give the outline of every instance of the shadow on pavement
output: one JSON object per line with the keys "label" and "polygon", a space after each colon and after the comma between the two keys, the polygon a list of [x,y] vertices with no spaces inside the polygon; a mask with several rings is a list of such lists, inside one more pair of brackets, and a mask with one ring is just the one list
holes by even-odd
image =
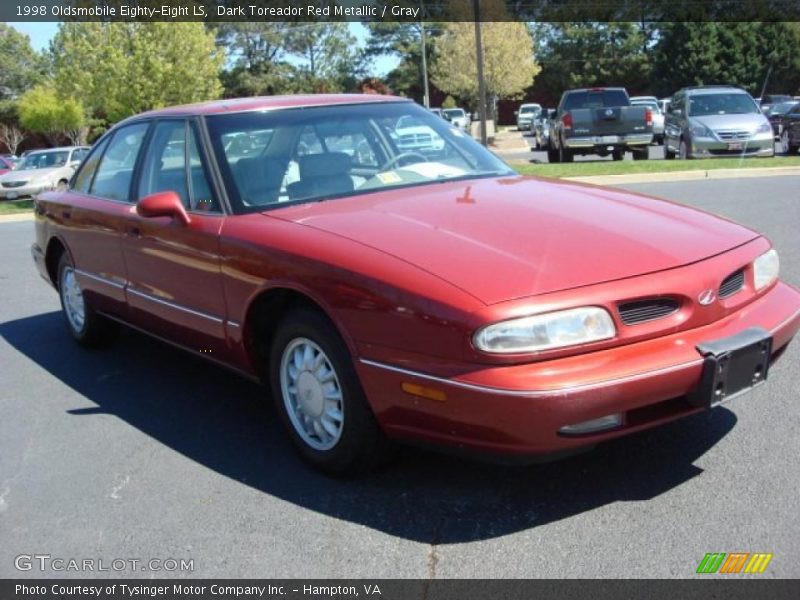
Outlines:
{"label": "shadow on pavement", "polygon": [[0,334],[11,345],[97,406],[67,411],[76,417],[100,413],[112,414],[148,436],[221,475],[307,509],[418,542],[441,544],[458,543],[497,537],[566,518],[618,501],[648,500],[686,482],[703,472],[692,464],[735,426],[736,416],[724,407],[600,446],[597,450],[555,463],[522,467],[490,465],[408,448],[394,465],[363,480],[341,481],[325,477],[308,468],[295,455],[263,388],[143,335],[126,330],[115,346],[102,352],[79,349],[68,336],[58,311],[0,324]]}

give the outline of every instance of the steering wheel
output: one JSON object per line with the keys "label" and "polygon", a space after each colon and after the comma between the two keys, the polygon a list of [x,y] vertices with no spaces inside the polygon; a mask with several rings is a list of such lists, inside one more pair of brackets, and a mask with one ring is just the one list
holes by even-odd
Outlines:
{"label": "steering wheel", "polygon": [[412,151],[407,151],[399,154],[390,159],[382,165],[380,166],[380,170],[383,171],[387,170],[389,167],[394,165],[401,160],[405,158],[413,157],[417,157],[422,158],[424,162],[428,162],[428,158],[420,153]]}

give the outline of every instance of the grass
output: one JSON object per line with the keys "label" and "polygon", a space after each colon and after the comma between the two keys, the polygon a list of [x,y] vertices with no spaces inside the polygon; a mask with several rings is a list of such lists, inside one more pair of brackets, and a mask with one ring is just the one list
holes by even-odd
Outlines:
{"label": "grass", "polygon": [[26,213],[31,211],[33,207],[33,199],[25,199],[27,200],[5,201],[7,200],[0,201],[0,215],[5,215],[22,213]]}
{"label": "grass", "polygon": [[671,160],[623,161],[601,160],[589,162],[538,164],[512,162],[513,167],[522,175],[537,175],[556,178],[607,175],[646,173],[659,173],[681,171],[783,167],[800,167],[800,156],[780,156],[772,158],[720,158],[693,160]]}

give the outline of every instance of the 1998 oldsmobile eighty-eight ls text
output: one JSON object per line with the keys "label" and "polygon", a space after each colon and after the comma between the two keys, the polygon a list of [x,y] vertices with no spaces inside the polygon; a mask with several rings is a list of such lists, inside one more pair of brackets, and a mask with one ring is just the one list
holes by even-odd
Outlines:
{"label": "1998 oldsmobile eighty-eight ls text", "polygon": [[68,330],[83,345],[109,342],[122,322],[269,384],[287,433],[305,458],[329,473],[355,473],[379,461],[393,438],[516,457],[567,452],[694,413],[757,385],[800,327],[800,292],[778,280],[779,258],[765,238],[737,224],[670,202],[599,187],[521,177],[459,130],[411,102],[390,97],[340,95],[251,98],[158,110],[122,121],[97,142],[66,190],[43,193],[36,201],[36,242],[31,249],[40,273],[59,290]]}

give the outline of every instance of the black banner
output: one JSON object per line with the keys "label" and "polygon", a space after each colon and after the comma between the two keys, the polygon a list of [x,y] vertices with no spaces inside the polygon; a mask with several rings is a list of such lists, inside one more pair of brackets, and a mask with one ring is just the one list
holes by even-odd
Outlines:
{"label": "black banner", "polygon": [[[441,21],[473,21],[474,15],[473,0],[4,0],[0,5],[0,21],[197,21],[214,22],[237,21]],[[800,2],[795,0],[479,0],[482,21],[523,21],[530,22],[605,21],[663,22],[678,21],[757,21],[772,22],[800,20]]]}

